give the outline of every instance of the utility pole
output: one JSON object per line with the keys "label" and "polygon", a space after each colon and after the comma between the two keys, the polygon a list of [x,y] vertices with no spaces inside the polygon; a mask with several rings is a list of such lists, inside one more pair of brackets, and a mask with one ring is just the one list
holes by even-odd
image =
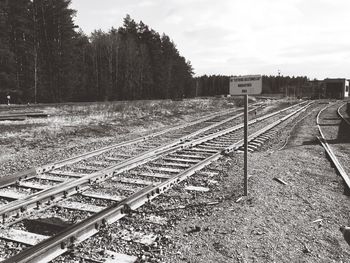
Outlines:
{"label": "utility pole", "polygon": [[247,196],[248,194],[248,116],[248,94],[245,94],[244,97],[244,196]]}

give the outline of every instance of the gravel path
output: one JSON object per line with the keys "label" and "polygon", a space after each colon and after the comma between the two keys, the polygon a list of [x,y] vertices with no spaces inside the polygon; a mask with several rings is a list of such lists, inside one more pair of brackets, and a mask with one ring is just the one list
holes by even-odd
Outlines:
{"label": "gravel path", "polygon": [[[316,142],[317,129],[315,123],[316,114],[322,105],[317,105],[315,111],[297,125],[292,132],[292,137],[283,151],[275,151],[282,143],[288,133],[286,129],[262,151],[252,154],[249,161],[250,187],[249,197],[240,202],[236,202],[241,192],[242,166],[233,159],[224,158],[218,166],[224,167],[217,180],[221,181],[220,189],[214,191],[212,198],[216,201],[221,195],[223,202],[208,209],[199,216],[188,211],[178,211],[177,216],[183,219],[168,233],[172,238],[172,246],[163,255],[163,262],[350,262],[350,248],[344,240],[339,230],[340,224],[349,225],[349,197],[343,195],[343,187],[341,178],[336,174],[325,157],[323,148]],[[282,179],[287,185],[280,184],[272,178]],[[200,230],[194,232],[188,231],[195,228]],[[225,185],[221,185],[224,179]]]}

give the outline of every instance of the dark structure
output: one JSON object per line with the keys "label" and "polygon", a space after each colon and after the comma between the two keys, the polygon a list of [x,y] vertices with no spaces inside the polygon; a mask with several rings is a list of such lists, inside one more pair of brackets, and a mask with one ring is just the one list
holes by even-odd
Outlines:
{"label": "dark structure", "polygon": [[325,98],[326,96],[325,94],[326,86],[324,82],[325,81],[317,80],[313,80],[306,82],[306,84],[302,86],[300,90],[299,91],[299,97],[305,97],[315,99]]}
{"label": "dark structure", "polygon": [[347,97],[349,97],[349,80],[341,78],[332,79],[328,78],[323,81],[325,84],[325,94],[326,98],[343,99]]}
{"label": "dark structure", "polygon": [[306,97],[314,99],[330,98],[333,99],[343,99],[349,97],[349,80],[344,78],[327,78],[323,80],[313,80],[309,81],[304,85],[301,88],[297,93],[299,97]]}

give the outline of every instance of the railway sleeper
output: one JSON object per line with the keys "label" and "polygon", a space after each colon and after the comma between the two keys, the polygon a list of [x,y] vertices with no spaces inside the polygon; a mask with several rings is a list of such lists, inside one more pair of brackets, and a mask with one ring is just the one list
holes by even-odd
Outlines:
{"label": "railway sleeper", "polygon": [[51,181],[59,183],[64,182],[66,182],[71,179],[68,179],[63,177],[51,175],[49,174],[42,174],[37,177],[39,179],[41,179]]}
{"label": "railway sleeper", "polygon": [[107,207],[83,203],[81,202],[70,201],[66,200],[68,201],[63,201],[59,202],[56,206],[62,208],[70,210],[85,211],[83,212],[97,213],[101,211]]}
{"label": "railway sleeper", "polygon": [[254,145],[248,144],[248,150],[250,150],[254,151],[258,149],[259,147]]}
{"label": "railway sleeper", "polygon": [[179,162],[175,162],[175,161],[173,162],[163,162],[155,163],[152,165],[163,166],[168,167],[172,167],[172,168],[174,167],[183,168],[181,169],[185,168],[189,168],[190,166],[190,165]]}
{"label": "railway sleeper", "polygon": [[90,198],[103,200],[110,201],[118,202],[126,198],[124,197],[126,196],[120,196],[110,195],[105,193],[103,194],[91,192],[84,192],[80,194],[82,197],[86,197]]}
{"label": "railway sleeper", "polygon": [[11,241],[11,242],[15,242],[31,246],[35,245],[49,238],[49,236],[37,234],[35,233],[21,230],[12,228],[8,228],[10,229],[2,229],[0,232],[0,238]]}
{"label": "railway sleeper", "polygon": [[262,144],[264,144],[266,140],[261,139],[263,138],[257,137],[259,138],[255,138],[254,141],[255,142]]}
{"label": "railway sleeper", "polygon": [[197,147],[197,148],[206,150],[211,151],[221,150],[225,147],[222,147],[217,145],[213,146],[215,145],[199,145],[195,147]]}
{"label": "railway sleeper", "polygon": [[167,157],[163,159],[164,161],[169,162],[177,162],[186,163],[190,163],[194,164],[199,162],[199,160],[188,159],[182,158],[175,158]]}
{"label": "railway sleeper", "polygon": [[259,138],[265,140],[265,141],[270,139],[270,137],[265,134],[264,135],[260,135]]}
{"label": "railway sleeper", "polygon": [[192,153],[197,154],[199,153],[205,155],[209,155],[207,156],[214,154],[212,153],[216,153],[219,151],[214,150],[204,149],[194,148],[190,148],[192,149],[188,149],[182,150],[186,153]]}
{"label": "railway sleeper", "polygon": [[143,172],[140,172],[134,175],[137,175],[143,177],[148,177],[162,179],[168,179],[172,177],[171,175],[162,173],[157,173],[147,172],[141,171]]}
{"label": "railway sleeper", "polygon": [[114,187],[120,191],[124,191],[128,192],[133,193],[140,191],[143,189],[144,184],[137,184],[126,182],[118,182],[118,180],[114,186]]}
{"label": "railway sleeper", "polygon": [[94,166],[86,166],[78,165],[80,166],[76,166],[72,169],[80,171],[82,170],[83,171],[87,171],[96,172],[100,170],[101,169]]}
{"label": "railway sleeper", "polygon": [[257,147],[261,147],[262,143],[257,142],[255,141],[251,141],[250,143],[249,141],[249,145],[251,145]]}
{"label": "railway sleeper", "polygon": [[[22,213],[26,213],[30,214],[34,209],[39,210],[47,206],[48,206],[52,205],[52,201],[58,201],[66,198],[74,194],[85,190],[86,186],[81,185],[81,186],[72,188],[44,198],[34,203],[30,203],[6,213],[2,213],[3,225],[10,218],[20,218]],[[12,204],[6,204],[10,206]],[[4,209],[4,207],[1,208]]]}
{"label": "railway sleeper", "polygon": [[230,140],[226,139],[228,140],[223,140],[219,138],[215,140],[217,142],[223,145],[229,145],[233,143],[233,140]]}
{"label": "railway sleeper", "polygon": [[178,153],[168,155],[171,157],[178,158],[186,158],[194,160],[197,162],[198,162],[205,159],[205,158],[206,157],[195,154],[191,154],[176,152]]}
{"label": "railway sleeper", "polygon": [[225,142],[225,143],[220,141],[216,139],[213,141],[207,142],[202,145],[209,146],[220,147],[224,147],[231,143],[232,142]]}
{"label": "railway sleeper", "polygon": [[11,189],[6,189],[6,191],[0,191],[0,198],[2,198],[6,200],[12,201],[13,200],[25,198],[28,195],[22,192],[16,191],[16,189],[10,190]]}
{"label": "railway sleeper", "polygon": [[116,180],[115,181],[115,182],[127,184],[145,185],[147,186],[150,185],[154,184],[154,182],[140,179],[130,178],[120,178]]}
{"label": "railway sleeper", "polygon": [[[249,141],[248,146],[248,152],[253,152],[257,150],[260,146],[261,145],[252,145]],[[241,146],[235,151],[240,152],[244,152],[244,146]]]}
{"label": "railway sleeper", "polygon": [[49,185],[48,185],[37,183],[25,181],[23,181],[19,183],[18,182],[17,186],[20,187],[32,189],[41,191],[42,190],[48,189],[49,188],[53,186]]}
{"label": "railway sleeper", "polygon": [[145,169],[152,171],[159,172],[163,172],[167,173],[174,174],[181,172],[183,169],[174,168],[162,167],[146,166]]}
{"label": "railway sleeper", "polygon": [[80,173],[69,171],[64,171],[55,170],[47,172],[47,174],[57,175],[71,177],[75,178],[79,178],[89,175],[85,173]]}

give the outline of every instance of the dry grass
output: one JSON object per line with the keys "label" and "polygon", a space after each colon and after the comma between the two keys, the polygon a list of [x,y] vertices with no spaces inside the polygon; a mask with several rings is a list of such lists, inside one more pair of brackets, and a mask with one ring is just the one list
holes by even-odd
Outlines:
{"label": "dry grass", "polygon": [[38,110],[42,110],[51,115],[47,118],[27,119],[24,121],[5,121],[0,123],[0,145],[6,146],[16,145],[20,144],[24,146],[29,144],[33,147],[47,141],[61,140],[74,137],[95,138],[106,136],[112,137],[122,134],[142,134],[161,129],[165,126],[183,123],[211,113],[235,107],[235,105],[240,104],[239,99],[235,98],[205,98],[180,101],[162,100],[145,101],[88,103],[48,105],[38,106]]}
{"label": "dry grass", "polygon": [[179,101],[162,100],[152,101],[112,102],[40,105],[28,107],[23,106],[19,107],[14,106],[11,108],[18,111],[31,110],[42,110],[51,115],[47,118],[29,119],[22,121],[0,121],[0,175],[8,175],[34,166],[38,166],[109,145],[149,134],[173,125],[183,124],[191,120],[195,120],[202,116],[234,107],[239,100],[231,98],[208,98]]}

